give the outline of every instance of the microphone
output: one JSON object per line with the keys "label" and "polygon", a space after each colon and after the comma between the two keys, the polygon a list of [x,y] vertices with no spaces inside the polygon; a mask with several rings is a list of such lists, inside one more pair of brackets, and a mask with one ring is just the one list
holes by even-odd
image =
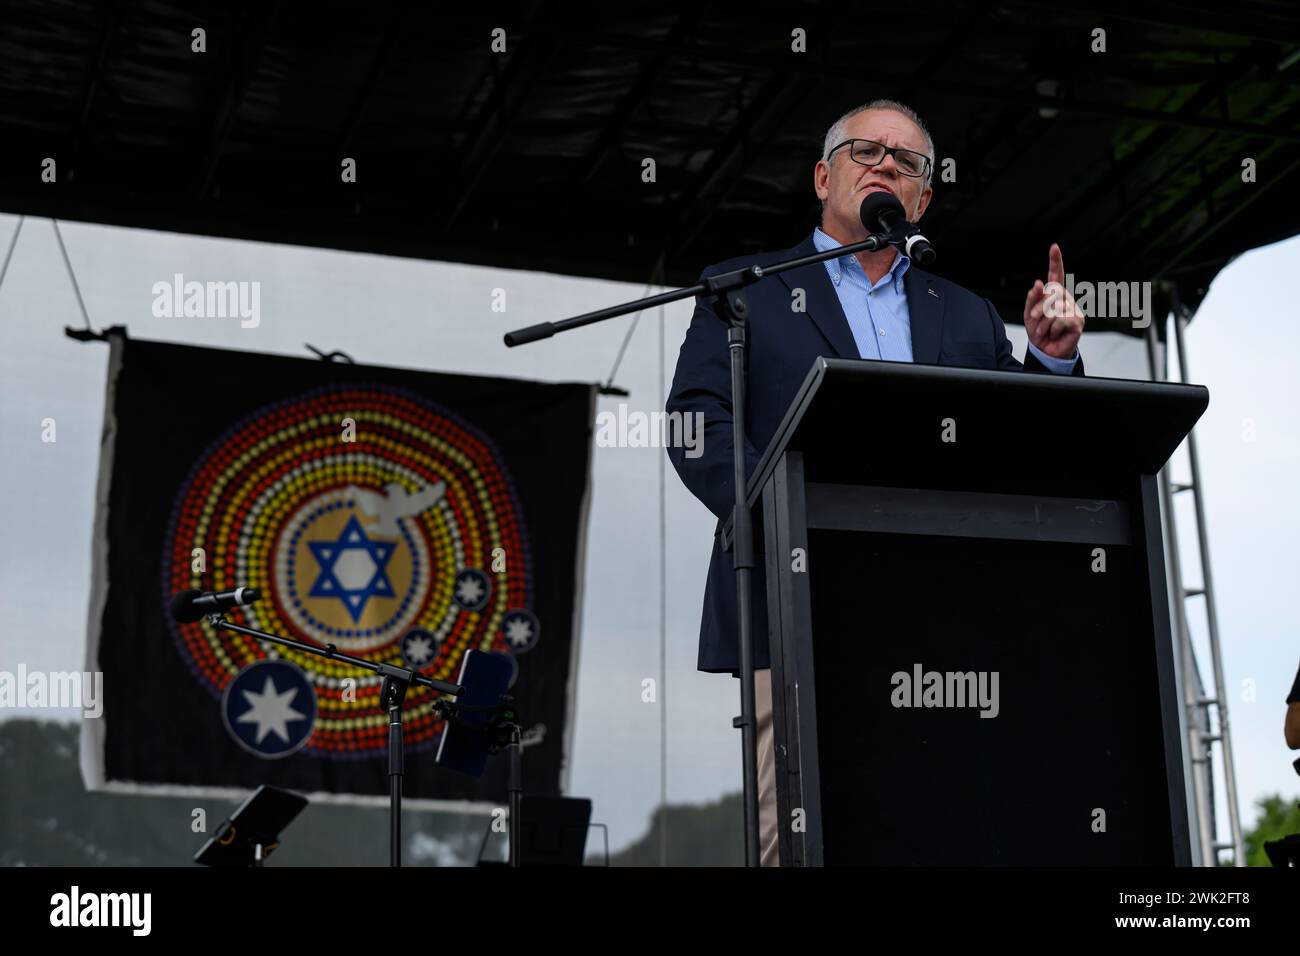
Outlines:
{"label": "microphone", "polygon": [[170,603],[170,613],[175,620],[181,623],[192,623],[209,614],[223,612],[232,608],[250,604],[261,599],[261,595],[258,590],[246,587],[240,587],[232,590],[216,592],[204,592],[197,590],[189,590],[175,594]]}
{"label": "microphone", "polygon": [[860,206],[860,219],[869,234],[892,233],[897,223],[906,221],[903,208],[898,199],[890,193],[883,191],[867,194]]}
{"label": "microphone", "polygon": [[883,190],[866,195],[860,207],[860,219],[870,234],[888,233],[890,243],[898,247],[915,262],[922,267],[931,265],[937,258],[937,254],[928,240],[921,234],[918,226],[906,220],[903,207],[896,197]]}
{"label": "microphone", "polygon": [[914,224],[908,224],[916,231],[904,240],[904,253],[919,265],[923,267],[931,265],[937,258],[937,254],[928,240],[922,235]]}

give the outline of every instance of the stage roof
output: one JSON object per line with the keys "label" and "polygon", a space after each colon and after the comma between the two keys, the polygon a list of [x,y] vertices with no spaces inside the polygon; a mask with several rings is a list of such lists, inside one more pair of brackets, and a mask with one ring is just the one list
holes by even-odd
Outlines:
{"label": "stage roof", "polygon": [[[699,2],[694,4],[446,3],[109,2],[13,0],[4,6],[0,62],[0,209],[32,215],[645,282],[663,258],[663,282],[687,284],[709,263],[747,252],[793,245],[818,221],[810,174],[829,122],[868,98],[891,97],[914,105],[935,135],[938,157],[957,161],[955,182],[938,182],[925,227],[941,256],[935,271],[995,299],[1006,321],[1018,321],[1028,284],[1045,273],[1048,242],[1061,241],[1068,271],[1092,281],[1175,279],[1193,307],[1223,264],[1246,249],[1294,235],[1300,220],[1300,21],[1293,2],[1135,4],[1100,0],[1067,10],[1051,2],[900,4]],[[41,182],[43,158],[57,160],[57,183]],[[343,158],[356,159],[357,182],[341,182]],[[194,28],[206,30],[206,53],[190,50]],[[505,53],[491,50],[496,27],[505,30]],[[645,158],[655,159],[655,182],[642,181]],[[1242,182],[1246,159],[1254,159],[1257,182]],[[795,29],[806,31],[806,52],[793,51]],[[1105,52],[1092,52],[1096,29],[1105,30]]]}

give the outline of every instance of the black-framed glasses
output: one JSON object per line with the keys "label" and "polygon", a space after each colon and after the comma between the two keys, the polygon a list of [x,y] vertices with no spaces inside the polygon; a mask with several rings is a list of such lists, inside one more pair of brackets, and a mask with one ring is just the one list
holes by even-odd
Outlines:
{"label": "black-framed glasses", "polygon": [[900,174],[913,178],[925,175],[930,166],[930,158],[925,154],[906,149],[888,147],[881,143],[864,139],[849,139],[837,145],[829,151],[826,158],[828,162],[835,152],[845,146],[850,146],[849,155],[853,161],[863,166],[872,167],[879,165],[887,155],[892,155]]}

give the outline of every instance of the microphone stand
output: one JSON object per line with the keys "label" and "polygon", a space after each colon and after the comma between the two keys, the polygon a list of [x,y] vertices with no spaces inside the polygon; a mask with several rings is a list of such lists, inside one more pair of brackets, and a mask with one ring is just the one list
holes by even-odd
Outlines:
{"label": "microphone stand", "polygon": [[861,251],[878,251],[890,243],[891,234],[873,234],[864,240],[767,266],[752,265],[705,279],[694,285],[559,321],[541,323],[507,333],[503,338],[507,347],[516,347],[587,325],[696,296],[711,296],[717,314],[727,322],[730,356],[733,427],[733,474],[732,549],[736,588],[741,687],[741,714],[732,721],[742,732],[743,794],[746,866],[759,866],[757,783],[757,742],[754,715],[755,708],[754,671],[751,641],[752,624],[751,585],[754,554],[752,524],[748,505],[745,445],[746,392],[745,375],[746,326],[750,310],[745,289],[765,277]]}
{"label": "microphone stand", "polygon": [[[381,704],[388,711],[390,726],[388,746],[390,794],[390,867],[401,867],[401,821],[402,779],[404,775],[404,740],[402,724],[402,707],[406,693],[412,685],[426,686],[447,695],[458,696],[465,690],[461,685],[426,677],[411,670],[366,660],[337,652],[335,645],[327,644],[324,648],[280,637],[226,621],[219,612],[207,616],[208,623],[216,629],[232,631],[327,659],[339,661],[383,675],[380,696]],[[512,850],[516,842],[514,828],[517,824],[512,800],[512,814],[510,819]]]}
{"label": "microphone stand", "polygon": [[[496,754],[503,748],[508,751],[508,867],[522,867],[522,815],[523,773],[522,768],[523,726],[512,695],[503,695],[495,706],[474,707],[452,703],[444,699],[435,700],[432,708],[450,724],[455,724],[486,739],[489,753]],[[486,726],[480,726],[465,720],[461,713],[473,710],[485,711],[489,714]]]}

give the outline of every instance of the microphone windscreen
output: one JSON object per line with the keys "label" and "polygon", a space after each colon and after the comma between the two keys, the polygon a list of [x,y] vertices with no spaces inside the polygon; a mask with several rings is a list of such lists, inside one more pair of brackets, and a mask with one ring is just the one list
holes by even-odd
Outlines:
{"label": "microphone windscreen", "polygon": [[881,222],[881,215],[891,213],[898,219],[905,219],[903,208],[898,199],[890,193],[883,191],[878,191],[868,194],[864,199],[860,207],[860,218],[868,233],[876,233],[888,231],[890,226]]}
{"label": "microphone windscreen", "polygon": [[195,598],[201,596],[203,592],[199,590],[188,590],[175,594],[170,602],[170,613],[174,620],[181,623],[192,623],[197,621],[203,616],[203,612],[195,607],[194,602]]}

